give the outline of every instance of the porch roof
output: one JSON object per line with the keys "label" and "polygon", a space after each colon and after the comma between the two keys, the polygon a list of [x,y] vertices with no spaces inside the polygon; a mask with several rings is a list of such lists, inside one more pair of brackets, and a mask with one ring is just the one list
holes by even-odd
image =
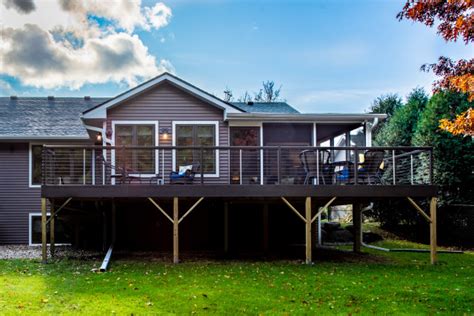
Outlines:
{"label": "porch roof", "polygon": [[275,122],[299,122],[344,123],[358,123],[366,121],[382,120],[386,118],[387,114],[375,113],[372,114],[366,113],[292,113],[235,113],[228,113],[228,120],[233,121],[252,121]]}

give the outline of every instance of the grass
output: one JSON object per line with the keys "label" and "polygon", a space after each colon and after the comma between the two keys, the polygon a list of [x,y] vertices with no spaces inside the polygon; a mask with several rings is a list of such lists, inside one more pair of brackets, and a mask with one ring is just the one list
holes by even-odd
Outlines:
{"label": "grass", "polygon": [[[429,264],[429,254],[411,253],[384,253],[368,250],[369,255],[362,256],[362,260],[318,261],[312,267],[296,262],[245,262],[205,261],[187,262],[176,265],[158,261],[142,260],[114,260],[108,273],[91,273],[91,267],[100,265],[98,261],[61,260],[45,266],[34,260],[0,260],[0,314],[58,314],[157,314],[223,313],[230,314],[307,314],[311,313],[366,314],[432,314],[437,313],[474,314],[474,253],[439,255],[440,264],[433,266]],[[378,244],[391,247],[411,247],[414,245],[400,241],[392,241]]]}

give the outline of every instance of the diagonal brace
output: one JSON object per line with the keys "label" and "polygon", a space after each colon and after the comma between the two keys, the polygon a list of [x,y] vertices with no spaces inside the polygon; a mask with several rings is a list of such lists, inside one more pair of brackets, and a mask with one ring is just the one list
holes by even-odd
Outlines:
{"label": "diagonal brace", "polygon": [[323,211],[327,210],[328,207],[333,203],[336,198],[337,197],[334,197],[329,201],[321,208],[319,210],[315,216],[311,219],[311,223],[313,223]]}
{"label": "diagonal brace", "polygon": [[46,221],[46,225],[50,223],[50,222],[53,218],[53,217],[57,216],[57,215],[72,199],[71,197],[69,198],[54,212],[53,216],[50,216],[50,218]]}
{"label": "diagonal brace", "polygon": [[286,204],[287,204],[290,209],[295,212],[295,214],[299,216],[302,221],[306,223],[306,221],[305,217],[303,217],[297,209],[292,205],[291,204],[286,198],[282,197],[281,198],[285,203]]}
{"label": "diagonal brace", "polygon": [[179,223],[193,210],[197,207],[204,198],[205,197],[201,197],[185,214],[178,220],[178,224]]}
{"label": "diagonal brace", "polygon": [[158,210],[162,212],[165,217],[172,223],[174,223],[173,219],[162,209],[164,208],[161,208],[150,196],[148,199]]}
{"label": "diagonal brace", "polygon": [[407,198],[408,200],[419,213],[430,223],[433,221],[431,219],[423,210],[412,198],[408,197]]}

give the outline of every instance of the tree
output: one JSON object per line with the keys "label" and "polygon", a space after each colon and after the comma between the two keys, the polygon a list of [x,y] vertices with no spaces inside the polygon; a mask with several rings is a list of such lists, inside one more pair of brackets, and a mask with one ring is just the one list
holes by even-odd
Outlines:
{"label": "tree", "polygon": [[[438,33],[447,41],[457,41],[460,37],[467,46],[474,41],[474,0],[407,0],[402,10],[397,16],[398,20],[409,19],[423,23],[431,28],[437,23]],[[437,64],[427,64],[422,66],[422,70],[427,71],[433,71],[436,75],[442,78],[434,83],[434,93],[439,92],[442,90],[448,90],[467,94],[469,101],[474,101],[474,59],[466,60],[462,59],[456,62],[446,57],[440,57]],[[474,135],[473,112],[471,107],[464,112],[459,114],[455,119],[450,121],[446,120],[441,121],[439,126],[443,129],[455,135]]]}
{"label": "tree", "polygon": [[224,94],[224,101],[229,102],[233,101],[233,94],[231,90],[227,87],[226,88],[223,92]]}
{"label": "tree", "polygon": [[[376,139],[377,145],[398,146],[406,145],[425,146],[432,146],[434,158],[433,175],[433,182],[439,186],[439,236],[442,243],[459,244],[461,239],[466,245],[473,244],[473,239],[466,237],[473,233],[469,229],[469,217],[456,205],[463,204],[474,204],[474,196],[474,143],[470,138],[454,136],[439,129],[438,124],[439,119],[450,119],[472,107],[465,94],[444,91],[436,94],[429,98],[422,89],[414,89],[407,98],[407,102],[394,112],[389,121],[380,131]],[[427,228],[426,222],[403,201],[381,201],[374,202],[374,208],[368,214],[381,223],[387,229],[418,240],[425,235],[420,233]],[[425,159],[421,168],[425,169],[429,160]]]}
{"label": "tree", "polygon": [[[282,87],[281,85],[277,90],[275,87],[275,82],[268,80],[263,82],[262,83],[262,88],[257,91],[259,92],[254,92],[252,97],[250,93],[247,91],[241,96],[237,99],[239,103],[240,102],[246,103],[251,101],[256,102],[276,102],[280,101],[284,102],[284,99],[281,98],[280,95]],[[231,96],[233,95],[229,88],[224,89],[224,100],[226,100],[227,94],[230,90]]]}
{"label": "tree", "polygon": [[396,94],[387,94],[376,98],[373,103],[369,109],[369,112],[374,113],[382,113],[387,114],[387,118],[384,122],[380,122],[372,132],[374,137],[376,137],[378,133],[382,130],[383,126],[389,122],[392,116],[396,111],[399,108],[403,105],[401,98]]}
{"label": "tree", "polygon": [[375,136],[374,143],[379,146],[410,146],[412,142],[412,136],[414,133],[420,116],[428,103],[429,97],[423,88],[416,88],[408,95],[406,104],[399,106],[398,105],[395,111],[391,116],[390,124],[380,130],[380,132]]}

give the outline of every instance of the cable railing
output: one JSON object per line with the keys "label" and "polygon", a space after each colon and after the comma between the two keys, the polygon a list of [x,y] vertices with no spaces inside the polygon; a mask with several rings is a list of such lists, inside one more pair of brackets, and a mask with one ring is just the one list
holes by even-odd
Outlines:
{"label": "cable railing", "polygon": [[139,147],[52,145],[44,145],[42,157],[42,184],[46,186],[72,185],[81,186],[116,185],[173,185],[177,184],[194,185],[220,184],[225,185],[427,185],[432,184],[432,169],[433,163],[432,148],[428,147],[319,147],[297,146],[173,146]]}

